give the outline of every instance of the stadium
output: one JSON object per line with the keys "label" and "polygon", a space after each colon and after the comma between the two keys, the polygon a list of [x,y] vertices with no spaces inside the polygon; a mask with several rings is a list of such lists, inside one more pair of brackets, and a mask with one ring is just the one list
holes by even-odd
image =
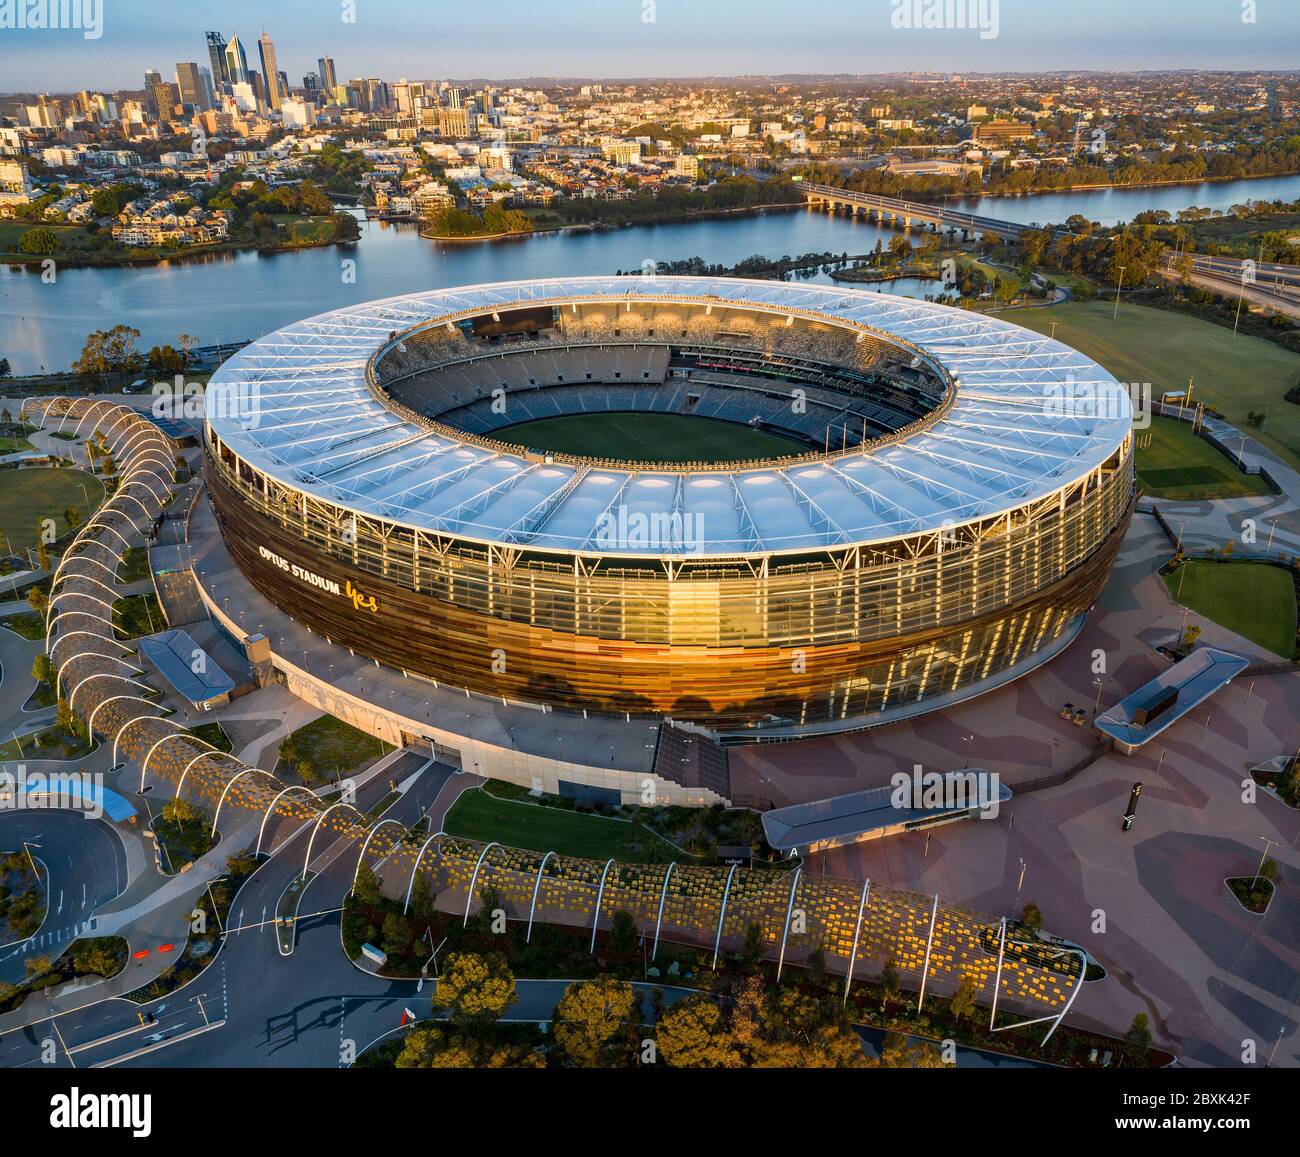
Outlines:
{"label": "stadium", "polygon": [[270,601],[325,638],[395,669],[468,692],[555,709],[675,718],[746,739],[863,727],[943,706],[1002,684],[1052,657],[1077,635],[1111,568],[1133,503],[1132,416],[1127,390],[1079,351],[995,317],[860,289],[746,280],[642,276],[512,282],[417,293],[337,310],[270,333],[223,364],[206,391],[205,476],[224,542],[241,573]]}

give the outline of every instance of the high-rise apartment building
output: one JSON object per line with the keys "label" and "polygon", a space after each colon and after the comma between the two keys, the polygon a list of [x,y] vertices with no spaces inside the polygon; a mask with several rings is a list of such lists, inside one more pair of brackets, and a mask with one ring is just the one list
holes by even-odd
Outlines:
{"label": "high-rise apartment building", "polygon": [[323,56],[318,59],[318,74],[321,89],[327,93],[332,92],[338,83],[334,62],[329,56]]}

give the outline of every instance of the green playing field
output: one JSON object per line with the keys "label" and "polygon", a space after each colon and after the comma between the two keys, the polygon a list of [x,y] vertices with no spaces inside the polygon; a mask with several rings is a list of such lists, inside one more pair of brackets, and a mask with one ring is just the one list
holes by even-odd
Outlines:
{"label": "green playing field", "polygon": [[1190,424],[1171,419],[1154,417],[1148,431],[1137,431],[1136,467],[1139,481],[1146,493],[1154,497],[1183,500],[1225,498],[1268,493],[1267,487],[1258,476],[1242,474],[1227,458],[1202,438],[1193,433]]}
{"label": "green playing field", "polygon": [[690,415],[655,413],[613,412],[563,416],[522,423],[494,432],[495,438],[534,449],[586,456],[662,462],[715,462],[799,454],[809,449],[802,443],[743,425]]}

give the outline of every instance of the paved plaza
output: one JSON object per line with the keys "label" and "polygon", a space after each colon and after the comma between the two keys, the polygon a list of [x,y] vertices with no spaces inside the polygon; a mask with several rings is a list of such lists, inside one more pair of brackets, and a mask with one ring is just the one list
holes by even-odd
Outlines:
{"label": "paved plaza", "polygon": [[[1123,1029],[1137,1012],[1148,1012],[1156,1039],[1191,1064],[1239,1065],[1245,1040],[1254,1042],[1262,1064],[1280,1037],[1275,1064],[1300,1060],[1296,1005],[1300,988],[1300,814],[1264,792],[1251,804],[1241,798],[1250,765],[1300,747],[1300,673],[1251,676],[1248,672],[1134,758],[1108,753],[1061,786],[1020,794],[993,820],[975,821],[837,850],[816,858],[808,869],[915,889],[994,914],[1017,912],[1027,899],[1042,908],[1046,929],[1088,947],[1110,972],[1110,979],[1085,987],[1070,1019],[1113,1031]],[[914,723],[802,744],[745,748],[731,754],[736,786],[785,804],[882,784],[917,761],[932,771],[971,765],[996,770],[1010,787],[1077,764],[1092,748],[1094,733],[1057,718],[1063,701],[1091,708],[1097,696],[1091,666],[1095,649],[1106,655],[1102,708],[1169,665],[1153,648],[1176,639],[1184,618],[1154,570],[1171,550],[1152,517],[1137,515],[1111,581],[1079,640],[1061,657],[1006,689]],[[1279,891],[1263,918],[1244,912],[1223,884],[1223,877],[1253,873],[1265,848],[1265,836],[1280,870]],[[1268,653],[1193,615],[1204,627],[1203,641],[1267,661]],[[1129,834],[1119,828],[1131,785],[1145,783],[1136,824]]]}

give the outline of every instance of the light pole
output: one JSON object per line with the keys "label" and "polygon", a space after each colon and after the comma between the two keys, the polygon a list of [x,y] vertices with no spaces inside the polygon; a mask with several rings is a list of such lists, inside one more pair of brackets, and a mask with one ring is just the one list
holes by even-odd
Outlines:
{"label": "light pole", "polygon": [[1017,888],[1017,898],[1020,894],[1027,867],[1026,861],[1022,858],[1019,858],[1020,870]]}
{"label": "light pole", "polygon": [[1114,309],[1113,318],[1117,318],[1119,299],[1120,301],[1120,293],[1122,286],[1123,273],[1126,267],[1119,267],[1119,277],[1117,283],[1117,289]]}
{"label": "light pole", "polygon": [[965,761],[964,767],[969,769],[972,745],[974,737],[973,733],[964,737],[964,741],[966,746]]}
{"label": "light pole", "polygon": [[1281,842],[1264,836],[1257,837],[1264,841],[1265,846],[1258,869],[1254,877],[1254,885],[1257,885],[1261,875],[1264,864],[1267,859],[1269,850],[1272,846]]}
{"label": "light pole", "polygon": [[1097,692],[1094,707],[1094,717],[1096,717],[1099,711],[1100,699],[1103,686],[1103,680],[1100,676],[1092,682],[1097,688]]}

